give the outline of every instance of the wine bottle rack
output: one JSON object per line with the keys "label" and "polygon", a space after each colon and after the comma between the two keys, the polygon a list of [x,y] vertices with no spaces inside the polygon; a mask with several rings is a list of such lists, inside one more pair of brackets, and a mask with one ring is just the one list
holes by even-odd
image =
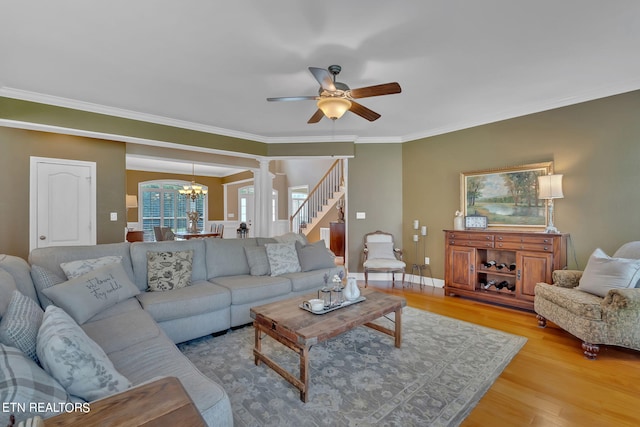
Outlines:
{"label": "wine bottle rack", "polygon": [[566,267],[566,250],[567,234],[549,234],[537,232],[502,231],[463,231],[445,230],[445,295],[456,295],[533,311],[534,288],[536,283],[541,282],[551,283],[552,270]]}

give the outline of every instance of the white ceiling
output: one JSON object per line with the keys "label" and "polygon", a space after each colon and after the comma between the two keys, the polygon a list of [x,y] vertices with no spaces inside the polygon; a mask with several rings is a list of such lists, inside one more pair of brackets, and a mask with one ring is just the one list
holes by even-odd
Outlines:
{"label": "white ceiling", "polygon": [[[60,0],[0,1],[0,96],[19,98],[188,127],[265,142],[320,141],[347,135],[357,142],[402,142],[640,88],[640,2],[636,0],[496,0],[474,1],[448,0],[359,0],[345,1],[245,0],[241,1],[167,0],[106,1]],[[317,94],[318,85],[306,67],[325,67],[338,63],[344,68],[338,79],[353,88],[394,81],[402,85],[402,94],[363,99],[361,103],[383,115],[373,123],[349,113],[334,123],[325,118],[313,126],[306,123],[316,108],[313,101],[269,103],[267,97]]]}

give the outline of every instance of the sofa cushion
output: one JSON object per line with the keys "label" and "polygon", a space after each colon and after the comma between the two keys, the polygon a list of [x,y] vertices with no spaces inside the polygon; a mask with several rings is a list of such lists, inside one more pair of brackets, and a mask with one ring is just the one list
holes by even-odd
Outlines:
{"label": "sofa cushion", "polygon": [[295,244],[301,268],[301,271],[306,272],[326,268],[330,268],[335,266],[335,258],[326,246],[325,241],[322,240],[306,245],[296,242]]}
{"label": "sofa cushion", "polygon": [[281,277],[285,277],[291,280],[293,292],[310,291],[316,291],[324,286],[325,286],[325,274],[326,276],[328,285],[332,287],[332,278],[341,271],[343,271],[341,267],[336,267],[334,264],[333,268],[328,268],[305,272],[298,272],[285,274]]}
{"label": "sofa cushion", "polygon": [[43,311],[37,303],[17,290],[14,290],[6,312],[0,322],[0,342],[9,346],[18,348],[35,362],[38,363],[36,351],[36,343],[38,331],[41,325],[43,317]]}
{"label": "sofa cushion", "polygon": [[24,295],[38,302],[38,299],[33,284],[30,273],[30,265],[22,258],[4,254],[0,254],[0,268],[10,274],[14,280],[16,289],[20,291]]}
{"label": "sofa cushion", "polygon": [[147,251],[147,260],[148,270],[147,274],[148,286],[148,291],[165,291],[183,288],[191,284],[191,280],[193,259],[193,250],[186,250],[184,251],[161,252]]}
{"label": "sofa cushion", "polygon": [[247,259],[250,269],[250,274],[253,276],[259,276],[270,275],[270,268],[269,261],[267,255],[265,246],[245,246],[244,248]]}
{"label": "sofa cushion", "polygon": [[[159,326],[147,312],[140,307],[135,298],[128,300],[136,303],[138,309],[123,311],[106,318],[90,321],[82,325],[82,330],[103,349],[106,354],[122,350],[158,336],[161,332]],[[116,331],[128,331],[125,333],[120,333]],[[124,305],[127,303],[122,303],[118,305]]]}
{"label": "sofa cushion", "polygon": [[62,308],[73,317],[78,324],[82,324],[101,311],[138,294],[139,290],[131,281],[125,272],[122,264],[118,262],[105,265],[73,279],[42,290],[42,292],[58,306]]}
{"label": "sofa cushion", "polygon": [[278,276],[283,274],[297,272],[301,271],[301,268],[299,260],[295,247],[295,242],[289,243],[280,243],[266,244],[265,246],[271,272],[271,276]]}
{"label": "sofa cushion", "polygon": [[12,275],[8,272],[1,268],[0,269],[0,317],[4,316],[7,309],[10,301],[12,297],[13,292],[17,289],[15,281]]}
{"label": "sofa cushion", "polygon": [[85,332],[79,327],[71,317],[60,308],[50,305],[45,312],[41,328],[38,334],[37,353],[43,368],[61,384],[69,394],[79,397],[87,401],[98,399],[127,389],[132,384],[114,368],[112,363],[99,345],[89,338]]}
{"label": "sofa cushion", "polygon": [[244,249],[245,246],[257,246],[257,242],[255,238],[248,238],[246,239],[203,239],[206,247],[206,255],[207,279],[224,276],[249,275],[250,269]]}
{"label": "sofa cushion", "polygon": [[43,417],[51,416],[59,412],[35,412],[39,409],[47,409],[40,406],[31,407],[30,403],[37,402],[51,403],[56,405],[51,405],[48,409],[60,408],[59,404],[70,402],[70,397],[61,385],[30,358],[16,348],[0,344],[0,401],[5,403],[23,404],[27,412],[15,411],[0,411],[0,425],[4,426],[9,424],[9,416],[13,413],[16,418],[16,424],[38,414]]}
{"label": "sofa cushion", "polygon": [[602,320],[602,298],[592,294],[581,291],[576,288],[566,288],[542,283],[538,283],[535,288],[535,298],[537,302],[540,299],[545,299],[566,310],[576,316],[593,320]]}
{"label": "sofa cushion", "polygon": [[225,288],[206,281],[201,281],[184,288],[172,290],[171,292],[145,292],[137,296],[143,308],[158,322],[187,317],[218,310],[228,307],[231,303],[231,296],[229,290]]}
{"label": "sofa cushion", "polygon": [[591,255],[580,279],[579,285],[576,289],[602,297],[606,296],[607,292],[611,289],[635,287],[640,279],[640,260],[621,258],[612,258],[598,248]]}
{"label": "sofa cushion", "polygon": [[291,292],[291,281],[285,277],[259,276],[242,275],[238,276],[232,276],[218,277],[210,281],[228,289],[231,294],[231,304],[236,305],[258,302],[270,298],[282,295],[286,295]]}
{"label": "sofa cushion", "polygon": [[92,259],[85,259],[61,263],[60,266],[69,280],[83,275],[103,266],[116,263],[122,263],[122,256],[105,256]]}
{"label": "sofa cushion", "polygon": [[97,245],[85,246],[45,247],[32,250],[29,255],[29,259],[32,266],[37,265],[43,267],[56,274],[66,276],[60,265],[60,264],[72,261],[95,258],[106,256],[118,256],[122,257],[122,264],[127,274],[132,281],[135,282],[130,253],[130,243],[126,242],[121,243],[101,244]]}
{"label": "sofa cushion", "polygon": [[31,275],[41,307],[45,308],[54,303],[44,294],[43,290],[53,286],[64,282],[68,280],[66,277],[61,274],[55,273],[44,267],[33,265],[31,269]]}
{"label": "sofa cushion", "polygon": [[303,245],[307,245],[308,243],[307,237],[304,234],[300,233],[289,232],[272,238],[279,243],[293,243],[298,242]]}
{"label": "sofa cushion", "polygon": [[185,251],[192,250],[193,254],[191,278],[191,282],[203,281],[207,279],[207,271],[204,240],[223,240],[221,239],[189,239],[191,240],[173,241],[149,242],[136,242],[131,244],[131,256],[135,278],[134,282],[142,292],[148,288],[148,275],[147,252],[166,252]]}

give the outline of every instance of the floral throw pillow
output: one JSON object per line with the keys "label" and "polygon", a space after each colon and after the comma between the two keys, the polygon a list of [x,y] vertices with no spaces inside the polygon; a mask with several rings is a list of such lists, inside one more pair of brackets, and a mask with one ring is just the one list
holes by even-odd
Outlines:
{"label": "floral throw pillow", "polygon": [[43,368],[47,372],[61,384],[69,394],[79,397],[86,401],[91,401],[108,396],[127,389],[131,386],[131,382],[116,370],[104,351],[96,342],[91,339],[65,311],[51,304],[45,311],[37,339],[37,354]]}
{"label": "floral throw pillow", "polygon": [[148,291],[164,291],[183,288],[191,284],[191,280],[193,257],[193,250],[185,251],[163,252],[147,252],[147,259]]}
{"label": "floral throw pillow", "polygon": [[290,243],[275,243],[265,244],[266,250],[271,272],[271,276],[277,276],[288,273],[300,272],[301,268],[294,241]]}

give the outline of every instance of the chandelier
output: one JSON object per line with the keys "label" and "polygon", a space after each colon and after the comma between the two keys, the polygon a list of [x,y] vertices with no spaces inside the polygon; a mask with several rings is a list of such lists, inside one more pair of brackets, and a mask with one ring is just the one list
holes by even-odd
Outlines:
{"label": "chandelier", "polygon": [[207,194],[208,190],[205,189],[201,186],[196,184],[195,179],[195,166],[196,165],[192,164],[192,175],[193,177],[190,185],[184,185],[183,189],[179,190],[179,194],[184,195],[189,198],[194,202],[199,198],[203,197]]}

